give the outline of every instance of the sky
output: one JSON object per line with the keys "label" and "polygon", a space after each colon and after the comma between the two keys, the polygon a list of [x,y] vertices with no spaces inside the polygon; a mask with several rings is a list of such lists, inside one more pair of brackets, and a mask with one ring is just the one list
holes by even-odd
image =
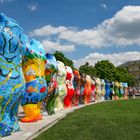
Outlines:
{"label": "sky", "polygon": [[5,14],[9,17],[14,18],[23,29],[25,34],[29,36],[29,39],[35,38],[36,40],[40,41],[44,48],[46,52],[53,53],[57,50],[57,51],[61,51],[69,58],[73,60],[75,67],[78,67],[88,62],[93,66],[97,61],[104,60],[109,60],[116,66],[117,66],[128,61],[140,60],[140,0],[0,0],[0,12]]}

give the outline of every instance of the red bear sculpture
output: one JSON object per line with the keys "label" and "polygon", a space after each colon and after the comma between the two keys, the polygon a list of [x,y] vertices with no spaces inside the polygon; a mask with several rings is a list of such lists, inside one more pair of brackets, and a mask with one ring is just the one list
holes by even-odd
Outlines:
{"label": "red bear sculpture", "polygon": [[67,74],[66,76],[66,80],[67,94],[64,99],[64,107],[67,108],[72,106],[72,98],[74,94],[73,80],[74,78],[72,69],[68,66],[66,66],[66,70]]}

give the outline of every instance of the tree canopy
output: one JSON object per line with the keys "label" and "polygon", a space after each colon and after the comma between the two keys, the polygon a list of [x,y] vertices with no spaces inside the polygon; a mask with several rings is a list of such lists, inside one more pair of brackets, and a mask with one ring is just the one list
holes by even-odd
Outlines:
{"label": "tree canopy", "polygon": [[80,74],[81,73],[84,73],[91,76],[91,77],[95,77],[96,76],[96,72],[94,67],[91,65],[90,66],[88,62],[87,61],[85,65],[81,65],[79,69]]}
{"label": "tree canopy", "polygon": [[98,61],[95,65],[94,67],[87,62],[86,63],[86,64],[80,66],[79,71],[82,73],[89,74],[87,75],[98,77],[102,79],[107,79],[105,80],[113,81],[126,82],[130,85],[133,85],[134,81],[134,80],[133,76],[128,73],[127,69],[118,67],[116,67],[108,60],[101,60],[103,61]]}
{"label": "tree canopy", "polygon": [[126,68],[118,67],[116,69],[116,73],[115,78],[119,81],[127,82],[130,84],[128,85],[133,85],[134,84],[134,80],[133,76],[129,74],[127,69]]}
{"label": "tree canopy", "polygon": [[[98,61],[95,65],[95,66],[90,65],[87,61],[83,66],[82,64],[79,68],[79,72],[81,73],[85,73],[86,75],[90,75],[92,77],[98,77],[102,79],[107,79],[105,80],[113,81],[126,82],[130,85],[133,85],[134,84],[134,80],[133,76],[128,73],[127,69],[119,67],[115,67],[114,64],[113,64],[108,60],[101,60],[103,61]],[[66,66],[70,66],[73,70],[75,69],[73,61],[65,56],[62,52],[56,51],[55,50],[54,56],[55,56],[57,60],[62,61]]]}
{"label": "tree canopy", "polygon": [[115,79],[114,80],[114,75],[116,72],[115,66],[111,63],[110,64],[109,60],[101,60],[103,61],[98,61],[95,65],[94,67],[96,72],[96,76],[102,79],[111,80],[109,81],[114,81]]}
{"label": "tree canopy", "polygon": [[73,70],[75,69],[74,66],[73,61],[70,59],[66,57],[65,56],[62,52],[56,51],[55,51],[54,55],[56,59],[57,60],[62,61],[66,66],[70,66]]}

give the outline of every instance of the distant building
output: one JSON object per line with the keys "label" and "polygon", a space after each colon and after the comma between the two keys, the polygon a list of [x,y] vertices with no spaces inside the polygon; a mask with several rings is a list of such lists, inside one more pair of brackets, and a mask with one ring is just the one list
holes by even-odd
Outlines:
{"label": "distant building", "polygon": [[129,73],[130,74],[134,77],[135,81],[134,80],[134,84],[136,87],[140,87],[140,60],[136,60],[138,61],[130,61],[123,64],[118,67],[122,67],[127,68],[127,69]]}

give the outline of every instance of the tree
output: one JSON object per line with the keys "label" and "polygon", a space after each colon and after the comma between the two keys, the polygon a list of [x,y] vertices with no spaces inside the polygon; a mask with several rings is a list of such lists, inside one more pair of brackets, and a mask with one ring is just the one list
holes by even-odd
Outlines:
{"label": "tree", "polygon": [[65,56],[62,52],[56,51],[55,51],[54,55],[56,59],[57,60],[62,61],[66,66],[70,66],[73,70],[75,69],[74,66],[73,61],[69,59],[66,57]]}
{"label": "tree", "polygon": [[99,77],[99,78],[108,80],[112,81],[116,80],[114,79],[114,75],[116,72],[115,66],[110,62],[108,61],[110,60],[101,60],[103,61],[98,61],[95,65],[94,67],[96,72],[97,77]]}
{"label": "tree", "polygon": [[94,67],[87,62],[85,64],[80,66],[79,69],[80,74],[81,73],[85,73],[86,75],[90,75],[91,77],[95,77],[96,76],[96,72]]}
{"label": "tree", "polygon": [[133,76],[129,74],[127,69],[126,68],[118,67],[116,69],[116,75],[114,75],[115,79],[120,82],[126,82],[130,85],[133,85],[134,84],[134,80]]}
{"label": "tree", "polygon": [[128,73],[127,69],[122,68],[118,67],[116,67],[108,60],[101,60],[103,61],[98,61],[95,65],[94,67],[87,62],[83,65],[82,64],[79,68],[80,73],[84,73],[91,76],[91,77],[95,76],[93,77],[98,77],[102,79],[105,79],[111,81],[126,82],[130,85],[133,85],[134,84],[134,80],[133,76]]}

